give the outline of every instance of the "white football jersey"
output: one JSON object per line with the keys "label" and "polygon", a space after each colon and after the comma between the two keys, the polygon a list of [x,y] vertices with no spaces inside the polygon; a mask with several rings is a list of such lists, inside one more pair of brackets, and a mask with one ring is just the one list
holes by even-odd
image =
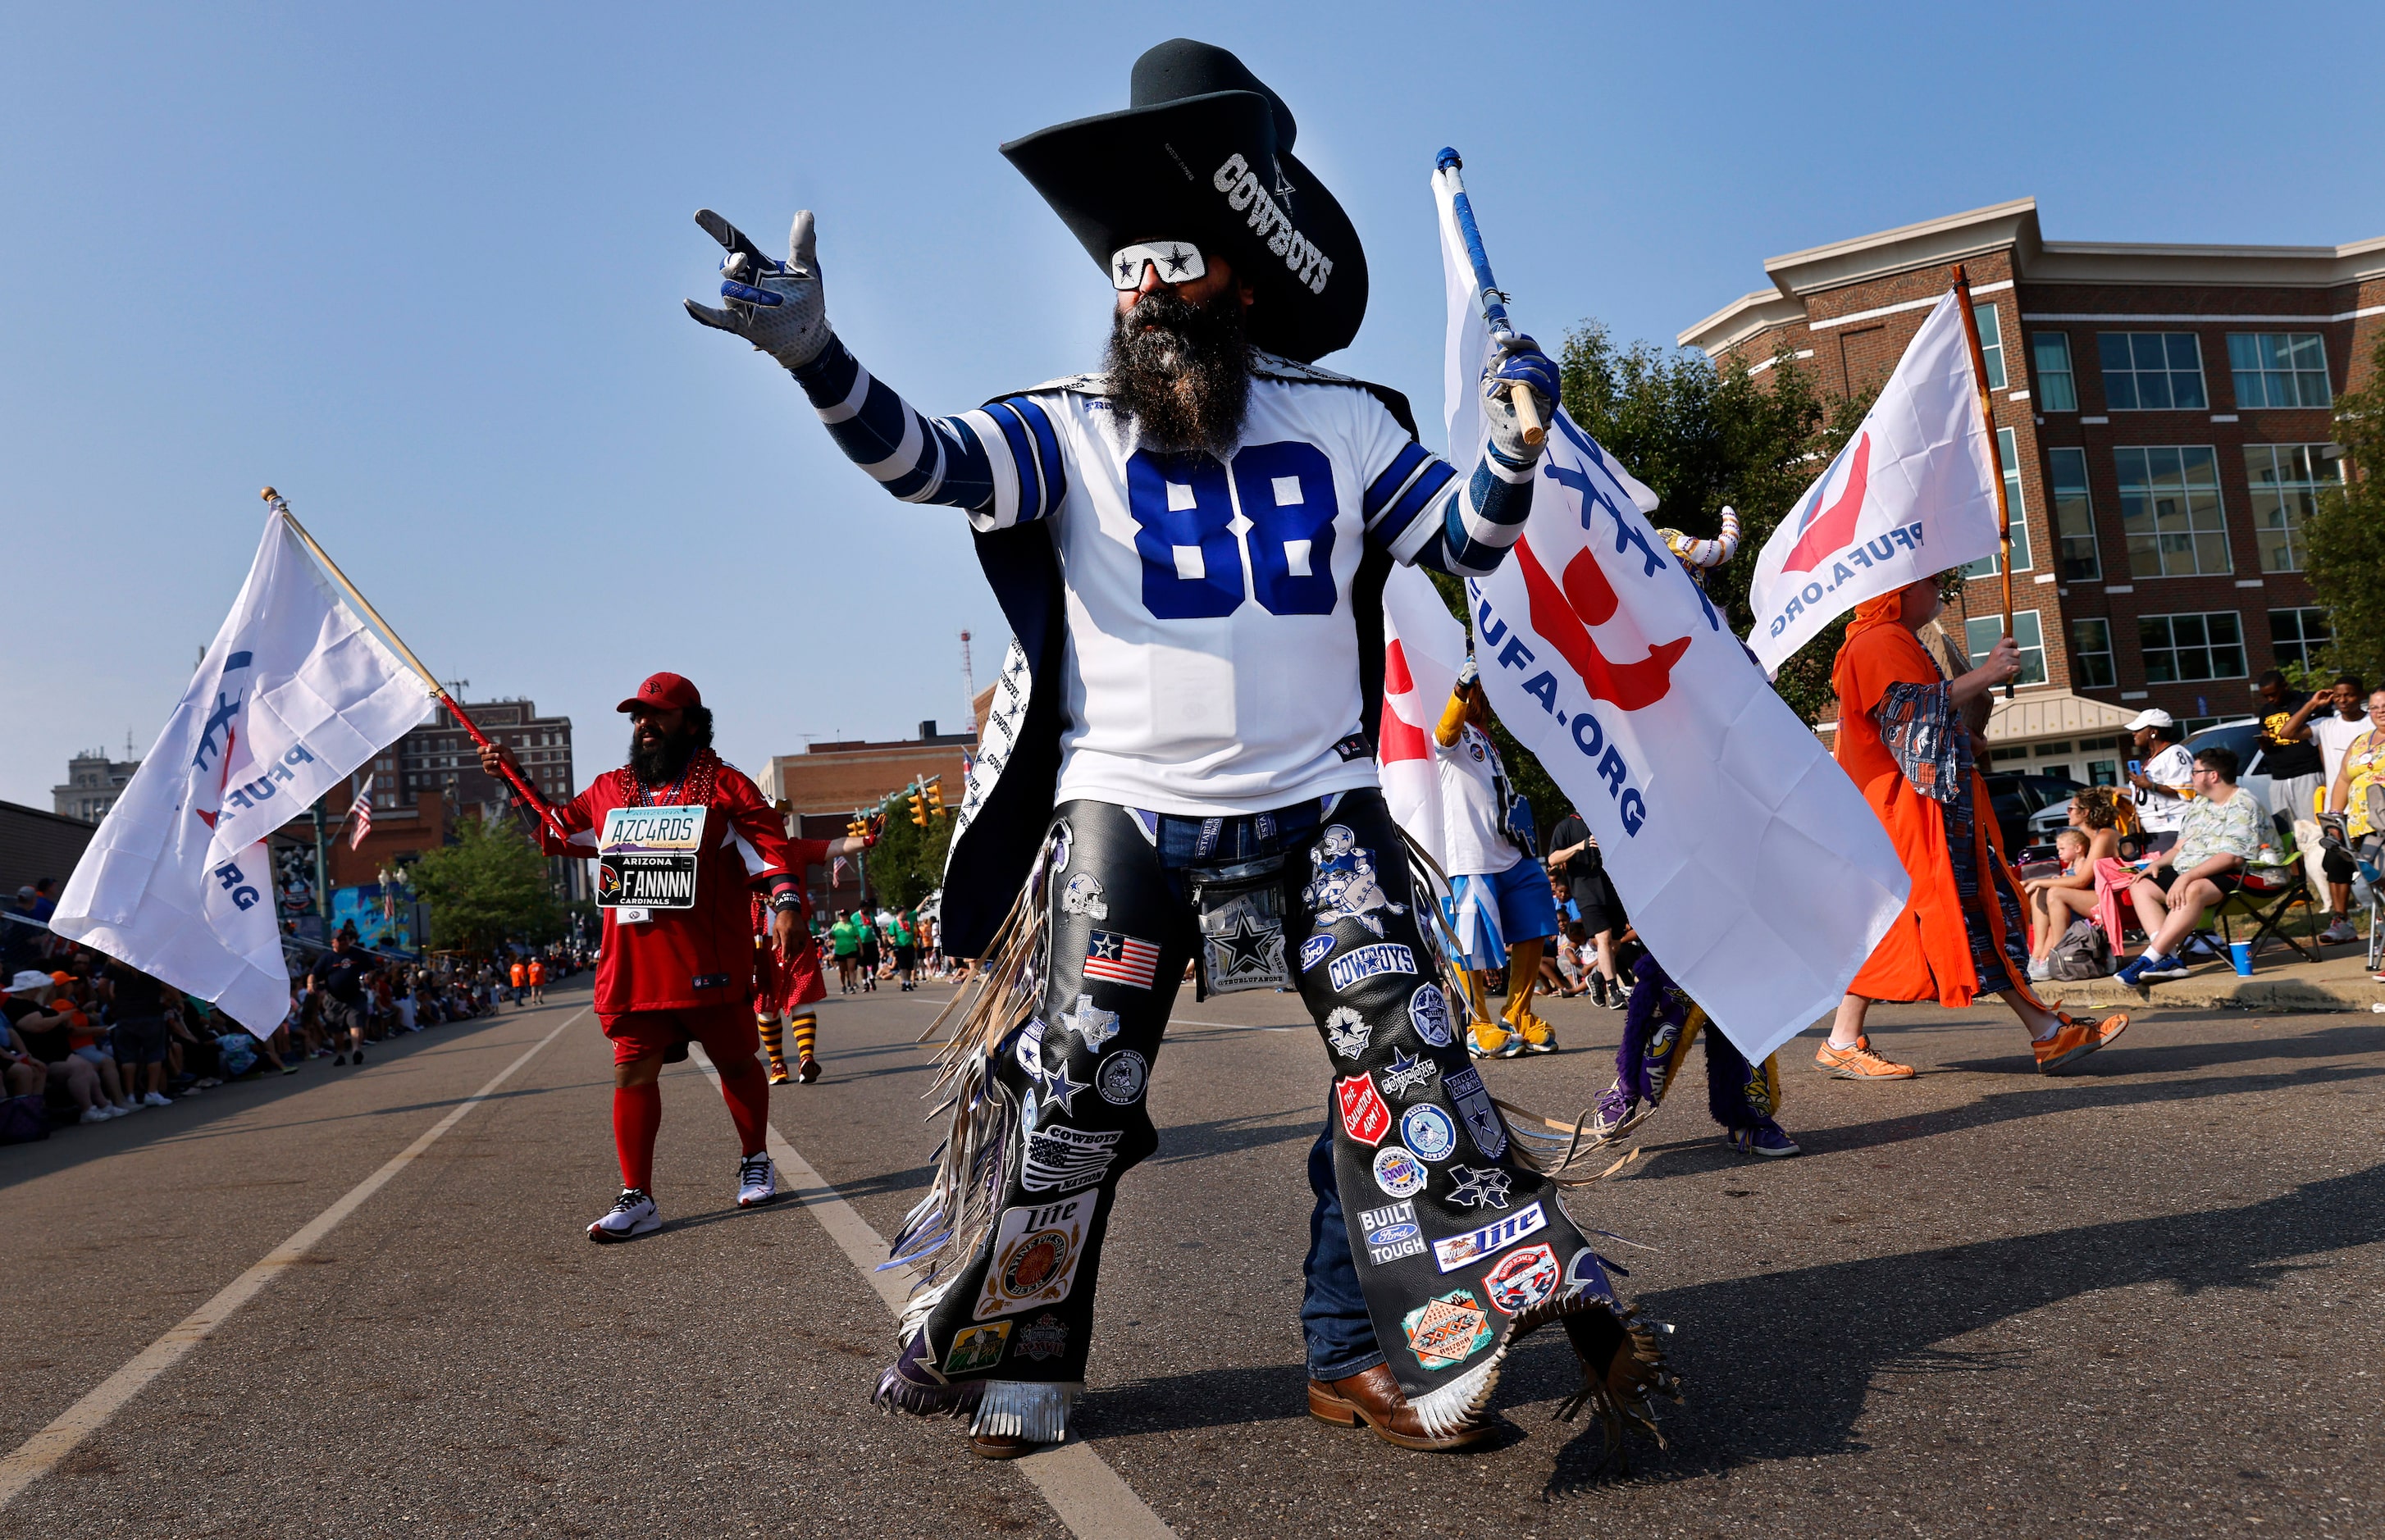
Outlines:
{"label": "white football jersey", "polygon": [[1442,851],[1446,872],[1452,876],[1484,876],[1505,872],[1523,858],[1523,852],[1505,833],[1504,765],[1493,741],[1469,721],[1462,727],[1457,742],[1445,748],[1434,743],[1443,819]]}
{"label": "white football jersey", "polygon": [[[1066,468],[1066,492],[1050,513],[1067,594],[1063,754],[1057,794],[1188,815],[1248,813],[1378,782],[1370,746],[1363,738],[1357,637],[1350,590],[1367,541],[1368,506],[1385,503],[1426,459],[1384,406],[1365,389],[1259,378],[1253,378],[1240,446],[1229,456],[1147,452],[1131,428],[1122,435],[1095,379],[1026,392],[1048,419]],[[1379,521],[1375,536],[1408,560],[1437,526],[1417,517],[1394,531]],[[1035,499],[1009,487],[997,510],[975,516],[980,528],[997,528]]]}

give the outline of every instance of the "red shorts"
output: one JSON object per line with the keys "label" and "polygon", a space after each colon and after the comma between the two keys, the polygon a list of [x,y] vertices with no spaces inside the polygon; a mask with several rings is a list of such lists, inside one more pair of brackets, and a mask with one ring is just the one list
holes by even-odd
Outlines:
{"label": "red shorts", "polygon": [[684,1058],[684,1046],[691,1041],[701,1043],[715,1064],[755,1057],[761,1048],[758,1034],[747,1002],[668,1010],[637,1011],[600,1019],[605,1035],[613,1042],[616,1065],[626,1064],[656,1053]]}

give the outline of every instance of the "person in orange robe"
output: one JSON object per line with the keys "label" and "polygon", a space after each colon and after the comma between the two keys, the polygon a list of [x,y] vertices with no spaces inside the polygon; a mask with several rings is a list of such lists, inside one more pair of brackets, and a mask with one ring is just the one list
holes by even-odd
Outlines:
{"label": "person in orange robe", "polygon": [[1994,687],[2020,672],[2017,644],[2003,638],[1981,664],[1950,681],[1916,635],[1942,608],[1937,581],[1922,579],[1858,605],[1834,664],[1833,682],[1841,706],[1835,753],[1889,832],[1912,882],[1907,904],[1852,983],[1815,1062],[1826,1074],[1858,1080],[1908,1078],[1915,1071],[1874,1053],[1863,1028],[1871,1000],[1935,1000],[1949,1008],[1967,1007],[1979,993],[1999,993],[2029,1032],[2040,1074],[2067,1074],[2126,1027],[2124,1013],[2098,1022],[2075,1019],[2039,1000],[2027,982],[2028,949],[2019,881],[2005,859],[1979,764],[1979,744]]}

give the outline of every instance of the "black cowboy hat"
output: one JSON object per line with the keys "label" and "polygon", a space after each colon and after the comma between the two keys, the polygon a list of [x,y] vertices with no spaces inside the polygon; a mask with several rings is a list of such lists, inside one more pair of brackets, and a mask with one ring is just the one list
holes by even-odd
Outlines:
{"label": "black cowboy hat", "polygon": [[1132,67],[1130,108],[1049,128],[1000,146],[1105,270],[1114,251],[1143,241],[1187,240],[1228,257],[1237,277],[1257,291],[1248,325],[1254,345],[1306,363],[1353,341],[1365,313],[1368,284],[1362,245],[1346,214],[1312,171],[1290,153],[1297,130],[1290,109],[1231,53],[1180,38],[1151,48]]}

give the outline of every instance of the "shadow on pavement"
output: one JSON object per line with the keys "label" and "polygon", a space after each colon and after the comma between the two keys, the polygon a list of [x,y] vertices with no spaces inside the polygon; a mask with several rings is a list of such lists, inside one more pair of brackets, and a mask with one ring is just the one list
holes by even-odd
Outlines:
{"label": "shadow on pavement", "polygon": [[[1952,1350],[1935,1345],[2042,1307],[2097,1291],[2166,1283],[2189,1297],[2211,1289],[2262,1290],[2313,1264],[2288,1261],[2385,1240],[2385,1166],[2377,1166],[2244,1206],[2105,1223],[1711,1283],[1655,1293],[1640,1300],[1655,1317],[1676,1322],[1692,1406],[1667,1410],[1670,1450],[1632,1449],[1640,1477],[1671,1482],[1757,1462],[1811,1459],[1861,1450],[1853,1428],[1880,1377],[1993,1373],[2025,1360],[2029,1349]],[[1514,1358],[1501,1400],[1540,1401],[1568,1394],[1579,1380],[1569,1356],[1554,1338],[1546,1349],[1529,1342]],[[1561,1449],[1548,1489],[1554,1495],[1597,1484],[1605,1456],[1600,1434],[1592,1424]]]}

